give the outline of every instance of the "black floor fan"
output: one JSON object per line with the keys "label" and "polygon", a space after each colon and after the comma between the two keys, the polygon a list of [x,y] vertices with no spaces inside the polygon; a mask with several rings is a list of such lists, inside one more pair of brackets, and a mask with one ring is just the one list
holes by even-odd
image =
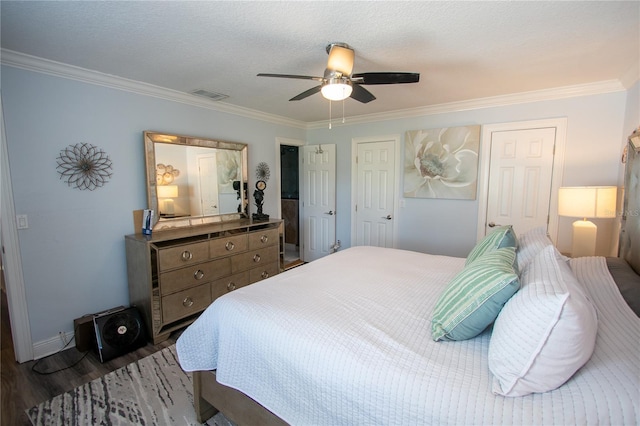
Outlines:
{"label": "black floor fan", "polygon": [[115,312],[111,312],[101,315],[94,316],[93,320],[95,329],[97,350],[101,363],[130,352],[139,348],[146,344],[146,336],[143,322],[139,312],[136,307],[131,307]]}

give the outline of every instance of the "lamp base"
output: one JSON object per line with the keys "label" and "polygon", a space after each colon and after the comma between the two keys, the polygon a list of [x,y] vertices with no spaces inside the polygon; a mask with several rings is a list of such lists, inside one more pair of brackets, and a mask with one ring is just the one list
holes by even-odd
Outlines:
{"label": "lamp base", "polygon": [[572,252],[571,257],[593,256],[595,255],[597,227],[593,222],[585,220],[578,220],[573,223]]}
{"label": "lamp base", "polygon": [[255,221],[265,221],[269,220],[269,215],[267,214],[257,213],[253,213],[252,215],[252,219]]}
{"label": "lamp base", "polygon": [[165,199],[164,198],[163,208],[161,212],[162,214],[169,215],[174,215],[175,213],[174,200],[169,198]]}

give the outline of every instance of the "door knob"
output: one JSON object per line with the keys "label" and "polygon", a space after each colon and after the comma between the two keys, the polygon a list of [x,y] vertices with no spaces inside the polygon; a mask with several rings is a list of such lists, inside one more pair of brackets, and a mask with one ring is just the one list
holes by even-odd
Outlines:
{"label": "door knob", "polygon": [[492,221],[493,222],[489,222],[488,225],[489,227],[502,226],[499,224],[497,224]]}
{"label": "door knob", "polygon": [[334,215],[334,213],[331,209],[329,212],[326,212],[323,214]]}
{"label": "door knob", "polygon": [[392,218],[392,217],[390,214],[385,217],[382,217],[382,219],[391,220]]}

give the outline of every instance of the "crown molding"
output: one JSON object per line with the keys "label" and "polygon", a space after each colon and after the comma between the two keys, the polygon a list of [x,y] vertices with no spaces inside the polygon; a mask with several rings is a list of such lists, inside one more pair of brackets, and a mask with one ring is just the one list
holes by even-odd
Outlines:
{"label": "crown molding", "polygon": [[[198,96],[116,76],[98,72],[13,51],[2,48],[0,56],[0,63],[4,65],[74,80],[177,102],[286,126],[308,130],[328,127],[330,121],[305,122],[234,105],[210,100]],[[567,98],[624,91],[638,80],[638,66],[625,73],[624,80],[609,80],[585,84],[569,86],[454,102],[388,112],[347,117],[345,125],[363,124],[387,120],[402,119],[423,116],[535,102],[563,99]]]}
{"label": "crown molding", "polygon": [[620,80],[626,89],[629,89],[640,80],[640,64],[636,63],[630,67],[625,73]]}
{"label": "crown molding", "polygon": [[149,96],[222,112],[296,128],[307,129],[305,122],[234,105],[222,102],[218,102],[194,95],[145,83],[66,64],[37,57],[2,48],[0,56],[0,64],[59,77]]}
{"label": "crown molding", "polygon": [[[620,80],[608,80],[599,82],[533,91],[453,102],[408,109],[398,110],[390,112],[346,117],[346,123],[341,125],[350,125],[377,122],[384,120],[400,119],[447,113],[466,111],[487,108],[508,106],[518,104],[554,100],[574,97],[617,92],[627,90]],[[328,128],[329,120],[307,123],[307,129]]]}

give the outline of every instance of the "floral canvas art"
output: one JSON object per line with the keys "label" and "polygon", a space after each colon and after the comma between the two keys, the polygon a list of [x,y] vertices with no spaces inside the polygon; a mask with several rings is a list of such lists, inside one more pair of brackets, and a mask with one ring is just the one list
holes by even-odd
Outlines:
{"label": "floral canvas art", "polygon": [[430,198],[475,200],[476,196],[480,131],[479,125],[423,130],[407,131],[405,137],[404,188],[404,196],[414,198]]}

